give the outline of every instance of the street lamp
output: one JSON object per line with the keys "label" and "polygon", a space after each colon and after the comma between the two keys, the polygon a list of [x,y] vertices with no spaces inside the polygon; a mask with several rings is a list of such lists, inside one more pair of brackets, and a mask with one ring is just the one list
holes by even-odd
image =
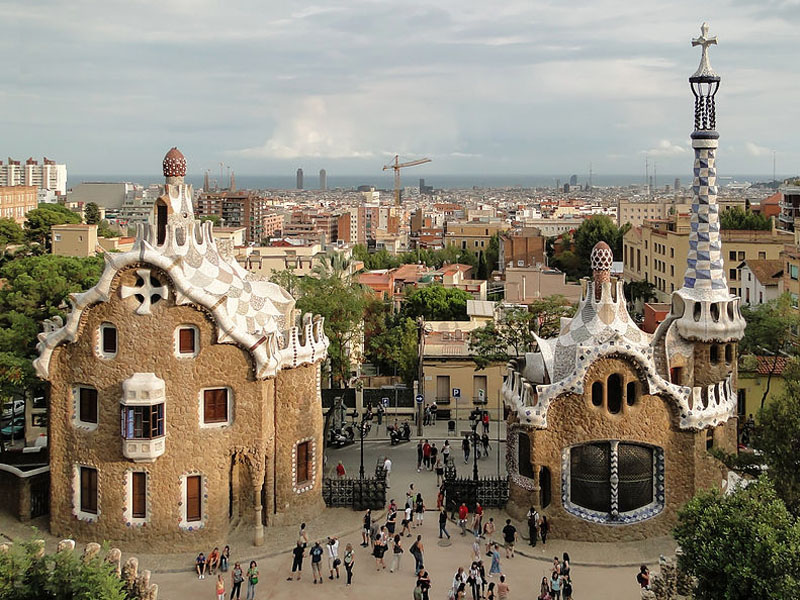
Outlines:
{"label": "street lamp", "polygon": [[469,418],[471,424],[473,448],[473,480],[477,482],[479,478],[478,477],[477,454],[479,449],[477,432],[476,432],[478,424],[481,420],[482,410],[478,408],[474,408],[471,412]]}
{"label": "street lamp", "polygon": [[[372,420],[372,416],[370,411],[364,411],[361,420],[357,426],[360,438],[360,456],[359,479],[364,479],[365,472],[364,471],[364,440],[367,424]],[[358,416],[358,412],[354,410],[353,415],[354,421]]]}

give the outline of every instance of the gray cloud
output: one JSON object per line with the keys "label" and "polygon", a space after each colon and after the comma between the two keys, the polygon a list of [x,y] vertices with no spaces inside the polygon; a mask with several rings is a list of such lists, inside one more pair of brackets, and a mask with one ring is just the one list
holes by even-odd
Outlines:
{"label": "gray cloud", "polygon": [[643,147],[659,159],[659,172],[684,172],[692,168],[683,149],[692,123],[692,101],[686,78],[696,67],[700,54],[688,44],[705,18],[721,42],[712,52],[712,64],[724,76],[717,107],[721,136],[720,165],[733,172],[771,172],[771,156],[754,152],[752,147],[775,148],[786,170],[798,170],[800,155],[784,124],[799,121],[800,107],[793,100],[800,91],[796,54],[795,3],[724,1],[704,4],[700,13],[694,1],[633,3],[621,0],[561,2],[511,0],[501,3],[443,0],[435,4],[412,0],[401,6],[377,0],[319,1],[309,3],[197,0],[30,1],[6,1],[0,29],[0,50],[7,58],[0,119],[9,156],[50,155],[67,162],[72,173],[139,173],[156,171],[165,148],[179,144],[197,173],[224,160],[240,173],[291,173],[296,166],[342,173],[378,173],[385,154],[432,155],[428,173],[490,172],[555,173],[579,170],[591,160],[597,173],[640,172]]}

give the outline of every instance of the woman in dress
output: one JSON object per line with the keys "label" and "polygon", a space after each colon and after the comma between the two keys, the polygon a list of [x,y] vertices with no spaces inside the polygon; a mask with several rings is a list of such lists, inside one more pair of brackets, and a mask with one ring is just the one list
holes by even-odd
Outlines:
{"label": "woman in dress", "polygon": [[495,574],[502,574],[500,563],[500,555],[499,550],[497,544],[492,545],[491,555],[492,561],[491,563],[489,577],[491,577]]}

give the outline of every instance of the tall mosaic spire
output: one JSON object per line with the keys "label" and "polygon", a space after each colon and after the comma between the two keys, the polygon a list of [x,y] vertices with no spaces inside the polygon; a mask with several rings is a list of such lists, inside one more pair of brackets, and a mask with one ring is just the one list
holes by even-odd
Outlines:
{"label": "tall mosaic spire", "polygon": [[694,131],[691,135],[695,156],[693,188],[694,196],[692,208],[687,266],[684,278],[684,288],[702,291],[723,290],[726,296],[728,288],[725,275],[721,245],[715,162],[719,134],[715,131],[715,96],[720,84],[721,77],[715,73],[710,65],[708,53],[709,47],[717,43],[716,36],[708,36],[708,24],[704,23],[701,28],[701,36],[692,40],[692,46],[701,46],[702,52],[699,68],[689,79],[695,99],[695,110]]}

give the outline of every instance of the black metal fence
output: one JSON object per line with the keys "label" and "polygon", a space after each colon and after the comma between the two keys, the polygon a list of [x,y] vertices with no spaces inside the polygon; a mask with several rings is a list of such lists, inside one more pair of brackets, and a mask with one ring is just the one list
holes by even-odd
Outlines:
{"label": "black metal fence", "polygon": [[346,389],[322,389],[322,408],[327,409],[331,408],[335,399],[342,396],[345,408],[354,409],[356,404],[356,390],[351,388]]}
{"label": "black metal fence", "polygon": [[471,512],[475,509],[475,505],[479,502],[483,507],[502,508],[506,506],[509,495],[509,482],[508,477],[489,477],[479,478],[476,482],[473,478],[458,477],[452,458],[445,469],[444,489],[446,510],[450,512],[456,512],[461,503],[465,503]]}
{"label": "black metal fence", "polygon": [[323,478],[323,499],[328,507],[348,507],[355,510],[378,509],[384,508],[386,504],[386,482],[385,471],[380,467],[376,467],[375,477],[361,479],[355,478]]}
{"label": "black metal fence", "polygon": [[365,406],[369,404],[374,407],[379,403],[383,402],[383,399],[388,399],[387,412],[391,413],[392,409],[396,408],[403,409],[414,409],[415,405],[413,390],[408,388],[365,388],[363,391],[363,398]]}

